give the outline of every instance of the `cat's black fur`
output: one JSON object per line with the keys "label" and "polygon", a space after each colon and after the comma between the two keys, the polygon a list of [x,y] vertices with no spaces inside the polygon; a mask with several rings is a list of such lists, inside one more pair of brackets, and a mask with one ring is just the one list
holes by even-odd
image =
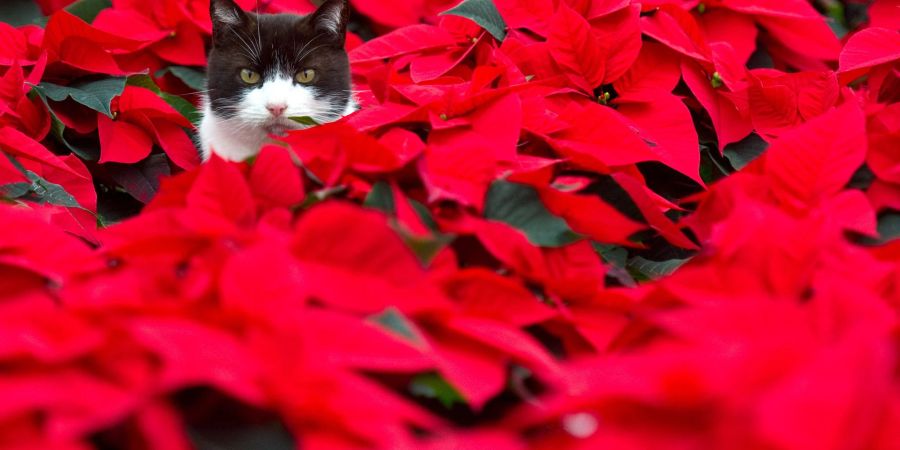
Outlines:
{"label": "cat's black fur", "polygon": [[[265,79],[275,71],[280,71],[291,79],[299,70],[312,68],[319,74],[313,85],[318,96],[325,97],[333,104],[346,104],[350,96],[351,83],[348,57],[344,48],[348,18],[347,0],[326,0],[315,13],[305,16],[286,14],[257,14],[244,11],[231,0],[211,0],[210,10],[214,26],[212,45],[209,56],[208,79],[208,94],[212,109],[222,118],[234,117],[236,106],[247,90],[257,88],[243,83],[240,78],[241,70],[247,68],[257,71]],[[223,10],[234,16],[235,21],[223,22]],[[297,57],[306,54],[301,61]],[[336,28],[334,18],[338,18]]]}

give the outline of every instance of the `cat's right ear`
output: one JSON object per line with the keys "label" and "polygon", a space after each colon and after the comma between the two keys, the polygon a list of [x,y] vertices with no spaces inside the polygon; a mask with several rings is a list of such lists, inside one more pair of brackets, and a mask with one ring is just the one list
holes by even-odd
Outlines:
{"label": "cat's right ear", "polygon": [[218,41],[228,32],[235,29],[247,26],[249,19],[248,15],[232,0],[210,0],[210,16],[212,20],[214,39]]}
{"label": "cat's right ear", "polygon": [[349,6],[347,0],[325,0],[317,10],[311,16],[312,23],[317,31],[330,34],[338,40],[343,45],[346,38],[346,32],[349,19]]}

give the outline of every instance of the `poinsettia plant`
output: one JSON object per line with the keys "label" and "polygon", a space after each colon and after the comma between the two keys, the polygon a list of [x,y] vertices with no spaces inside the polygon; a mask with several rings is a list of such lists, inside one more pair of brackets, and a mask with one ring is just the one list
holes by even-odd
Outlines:
{"label": "poinsettia plant", "polygon": [[[247,162],[201,161],[194,137],[211,28],[208,0],[15,0],[0,6],[0,423],[0,447],[22,449],[154,448],[667,449],[895,449],[900,435],[900,11],[896,1],[350,0],[354,13],[347,45],[359,111],[339,121],[292,132]],[[269,13],[310,13],[318,2],[304,0],[241,0],[241,8]]]}

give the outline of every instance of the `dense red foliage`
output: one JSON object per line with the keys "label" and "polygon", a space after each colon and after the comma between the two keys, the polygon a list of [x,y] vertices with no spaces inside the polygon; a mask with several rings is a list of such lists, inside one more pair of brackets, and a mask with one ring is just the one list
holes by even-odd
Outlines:
{"label": "dense red foliage", "polygon": [[[89,24],[54,1],[37,1],[50,17],[45,26],[0,27],[0,447],[20,449],[215,449],[207,441],[239,442],[241,432],[303,448],[516,449],[900,449],[900,110],[900,3],[877,0],[868,7],[869,21],[839,39],[807,0],[749,1],[495,0],[505,37],[457,15],[436,15],[458,3],[453,0],[353,0],[360,22],[381,36],[369,41],[348,40],[361,111],[335,123],[295,132],[247,163],[200,162],[189,135],[196,93],[182,66],[202,67],[211,26],[206,0],[115,0]],[[313,10],[307,0],[244,1],[243,6],[272,12]],[[65,90],[99,83],[116,92],[110,103]]]}

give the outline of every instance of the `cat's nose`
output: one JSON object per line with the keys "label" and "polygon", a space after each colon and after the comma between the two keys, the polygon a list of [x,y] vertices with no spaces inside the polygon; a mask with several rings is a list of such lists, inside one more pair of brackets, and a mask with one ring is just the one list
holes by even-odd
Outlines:
{"label": "cat's nose", "polygon": [[286,104],[279,104],[271,103],[266,106],[267,110],[271,113],[271,115],[275,117],[279,117],[283,115],[287,108]]}

